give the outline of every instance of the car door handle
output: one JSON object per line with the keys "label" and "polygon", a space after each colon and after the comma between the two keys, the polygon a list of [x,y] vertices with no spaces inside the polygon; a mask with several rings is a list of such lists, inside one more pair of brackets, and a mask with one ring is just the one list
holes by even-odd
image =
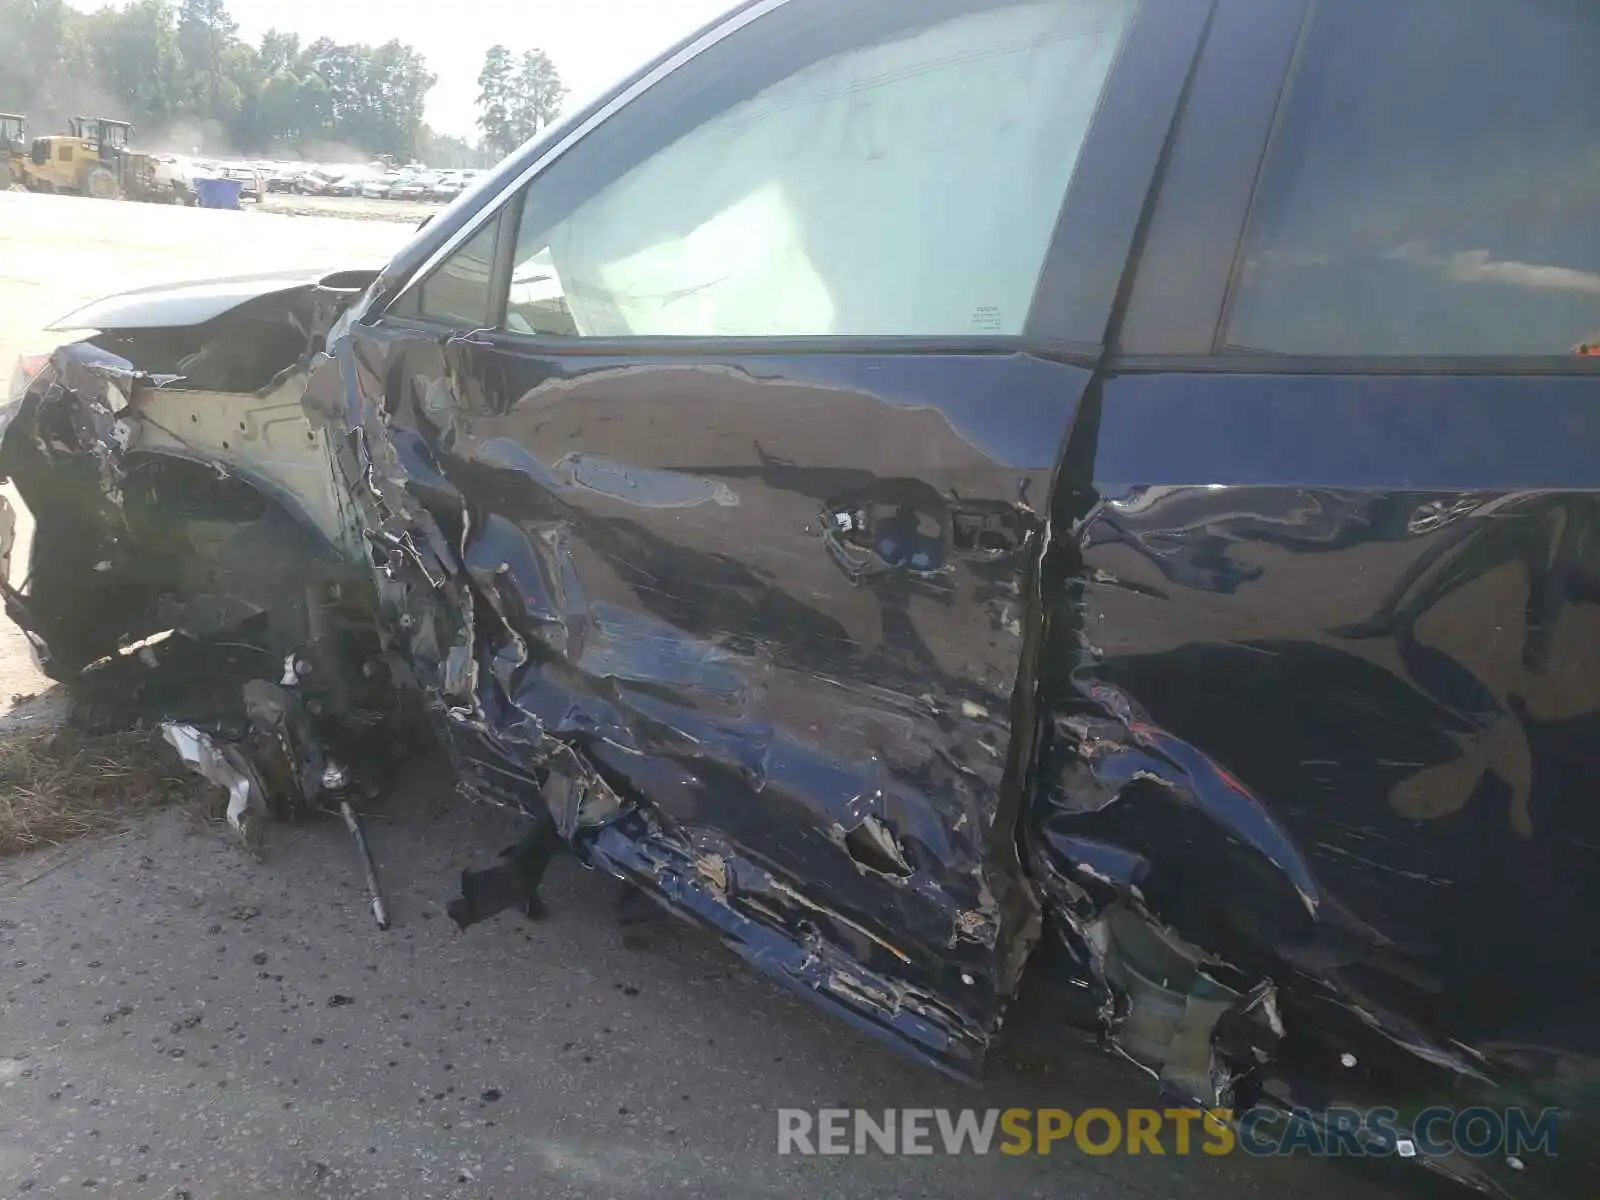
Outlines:
{"label": "car door handle", "polygon": [[854,583],[894,574],[925,576],[938,573],[946,567],[950,543],[947,505],[938,490],[916,479],[885,479],[851,494],[827,501],[820,516],[824,544],[838,567]]}
{"label": "car door handle", "polygon": [[1032,543],[1039,522],[1032,512],[1022,507],[994,500],[947,504],[928,488],[929,495],[909,504],[900,499],[866,494],[827,504],[820,517],[824,544],[841,570],[854,584],[896,573],[926,577],[946,571],[953,559],[995,563],[1020,552]]}
{"label": "car door handle", "polygon": [[1020,552],[1030,545],[1038,528],[1038,519],[1032,511],[1022,506],[998,501],[976,501],[952,505],[950,512],[952,551],[954,556],[982,561],[998,561]]}

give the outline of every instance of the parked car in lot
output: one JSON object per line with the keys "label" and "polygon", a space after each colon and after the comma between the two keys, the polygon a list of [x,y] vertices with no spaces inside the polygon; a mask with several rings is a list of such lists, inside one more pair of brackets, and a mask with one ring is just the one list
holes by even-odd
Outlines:
{"label": "parked car in lot", "polygon": [[220,165],[220,176],[241,183],[240,198],[259,201],[265,191],[265,175],[251,164],[229,163]]}
{"label": "parked car in lot", "polygon": [[363,181],[360,187],[360,194],[363,198],[372,199],[386,199],[394,187],[403,181],[403,177],[397,172],[391,171],[375,177],[370,177]]}
{"label": "parked car in lot", "polygon": [[482,176],[483,172],[470,169],[456,169],[441,173],[441,179],[430,191],[429,199],[441,201],[453,200],[470,187]]}
{"label": "parked car in lot", "polygon": [[196,170],[193,162],[184,156],[165,154],[158,154],[154,156],[154,175],[157,185],[169,190],[174,203],[193,207],[197,202],[195,183]]}
{"label": "parked car in lot", "polygon": [[296,175],[293,191],[303,195],[321,195],[326,193],[328,189],[338,178],[337,174],[321,169],[314,168],[302,171]]}
{"label": "parked car in lot", "polygon": [[[481,188],[433,218],[384,269],[228,281],[108,298],[61,322],[97,332],[28,367],[1,424],[0,463],[37,520],[27,586],[0,585],[52,676],[166,722],[175,745],[230,792],[237,822],[332,809],[426,726],[443,742],[466,793],[526,816],[527,838],[492,868],[467,874],[449,912],[463,928],[503,906],[529,909],[556,844],[716,932],[754,967],[842,1019],[952,1075],[978,1073],[1025,972],[1155,1082],[1151,1100],[1212,1110],[1258,1144],[1283,1117],[1400,1171],[1422,1166],[1495,1196],[1592,1195],[1600,989],[1600,358],[1600,264],[1591,170],[1600,7],[1564,0],[751,0],[496,169]],[[1459,1132],[1514,1110],[1550,1127],[1542,1149]],[[124,650],[164,634],[158,669]]]}
{"label": "parked car in lot", "polygon": [[359,195],[367,182],[367,177],[363,174],[353,174],[344,176],[329,183],[322,194],[334,197],[353,197]]}
{"label": "parked car in lot", "polygon": [[464,188],[464,182],[456,171],[443,171],[436,176],[425,197],[429,200],[439,202],[447,202],[456,198]]}
{"label": "parked car in lot", "polygon": [[438,179],[434,174],[415,174],[397,181],[389,190],[387,198],[395,200],[423,200],[427,198]]}
{"label": "parked car in lot", "polygon": [[272,167],[266,176],[265,183],[267,191],[271,193],[292,193],[298,190],[297,186],[304,176],[304,170],[292,164],[279,164]]}

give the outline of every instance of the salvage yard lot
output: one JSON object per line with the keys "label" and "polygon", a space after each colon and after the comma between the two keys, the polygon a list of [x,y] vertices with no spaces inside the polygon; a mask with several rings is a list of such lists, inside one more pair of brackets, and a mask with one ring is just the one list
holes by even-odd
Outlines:
{"label": "salvage yard lot", "polygon": [[[442,769],[386,799],[369,826],[397,924],[387,935],[373,928],[357,858],[339,824],[273,828],[255,855],[186,808],[139,818],[123,832],[0,863],[0,1194],[223,1197],[904,1196],[1221,1197],[1340,1196],[1361,1185],[1313,1164],[1198,1157],[1088,1157],[1066,1145],[1047,1158],[781,1158],[775,1154],[778,1107],[1158,1107],[1154,1086],[1050,1022],[1045,1001],[1032,995],[980,1091],[954,1084],[863,1039],[769,985],[700,932],[671,922],[624,923],[614,882],[559,859],[545,883],[551,917],[537,924],[507,915],[459,935],[443,912],[462,866],[483,866],[518,833],[508,817],[463,805]],[[115,291],[189,278],[304,266],[355,267],[380,261],[407,237],[405,224],[190,210],[0,194],[0,365],[49,342],[41,326],[76,304]],[[4,623],[5,693],[37,690],[17,630]]]}

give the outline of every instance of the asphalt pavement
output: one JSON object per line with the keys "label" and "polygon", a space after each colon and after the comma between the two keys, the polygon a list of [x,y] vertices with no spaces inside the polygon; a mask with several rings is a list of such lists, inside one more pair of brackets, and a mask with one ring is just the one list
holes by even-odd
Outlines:
{"label": "asphalt pavement", "polygon": [[1345,1196],[1353,1182],[1322,1164],[1230,1158],[1085,1154],[1069,1142],[1045,1156],[780,1156],[778,1108],[1130,1108],[1155,1104],[1154,1085],[1053,1019],[1047,1005],[1026,1003],[980,1089],[953,1082],[852,1031],[767,982],[704,932],[663,915],[640,923],[613,880],[559,857],[546,882],[549,916],[538,922],[510,912],[460,933],[444,913],[463,866],[484,866],[518,834],[515,818],[459,799],[443,766],[417,773],[371,817],[368,830],[395,918],[388,933],[375,928],[353,843],[338,820],[271,827],[264,848],[247,851],[229,829],[182,808],[139,821],[122,833],[0,863],[0,1195],[229,1198],[244,1197],[905,1197],[1261,1198]]}

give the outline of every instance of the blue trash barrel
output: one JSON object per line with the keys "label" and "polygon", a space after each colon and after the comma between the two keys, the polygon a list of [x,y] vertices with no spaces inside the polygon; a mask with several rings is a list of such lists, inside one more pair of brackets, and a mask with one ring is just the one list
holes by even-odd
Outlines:
{"label": "blue trash barrel", "polygon": [[242,187],[242,181],[226,179],[197,178],[194,183],[200,208],[237,209],[241,207],[240,198]]}

